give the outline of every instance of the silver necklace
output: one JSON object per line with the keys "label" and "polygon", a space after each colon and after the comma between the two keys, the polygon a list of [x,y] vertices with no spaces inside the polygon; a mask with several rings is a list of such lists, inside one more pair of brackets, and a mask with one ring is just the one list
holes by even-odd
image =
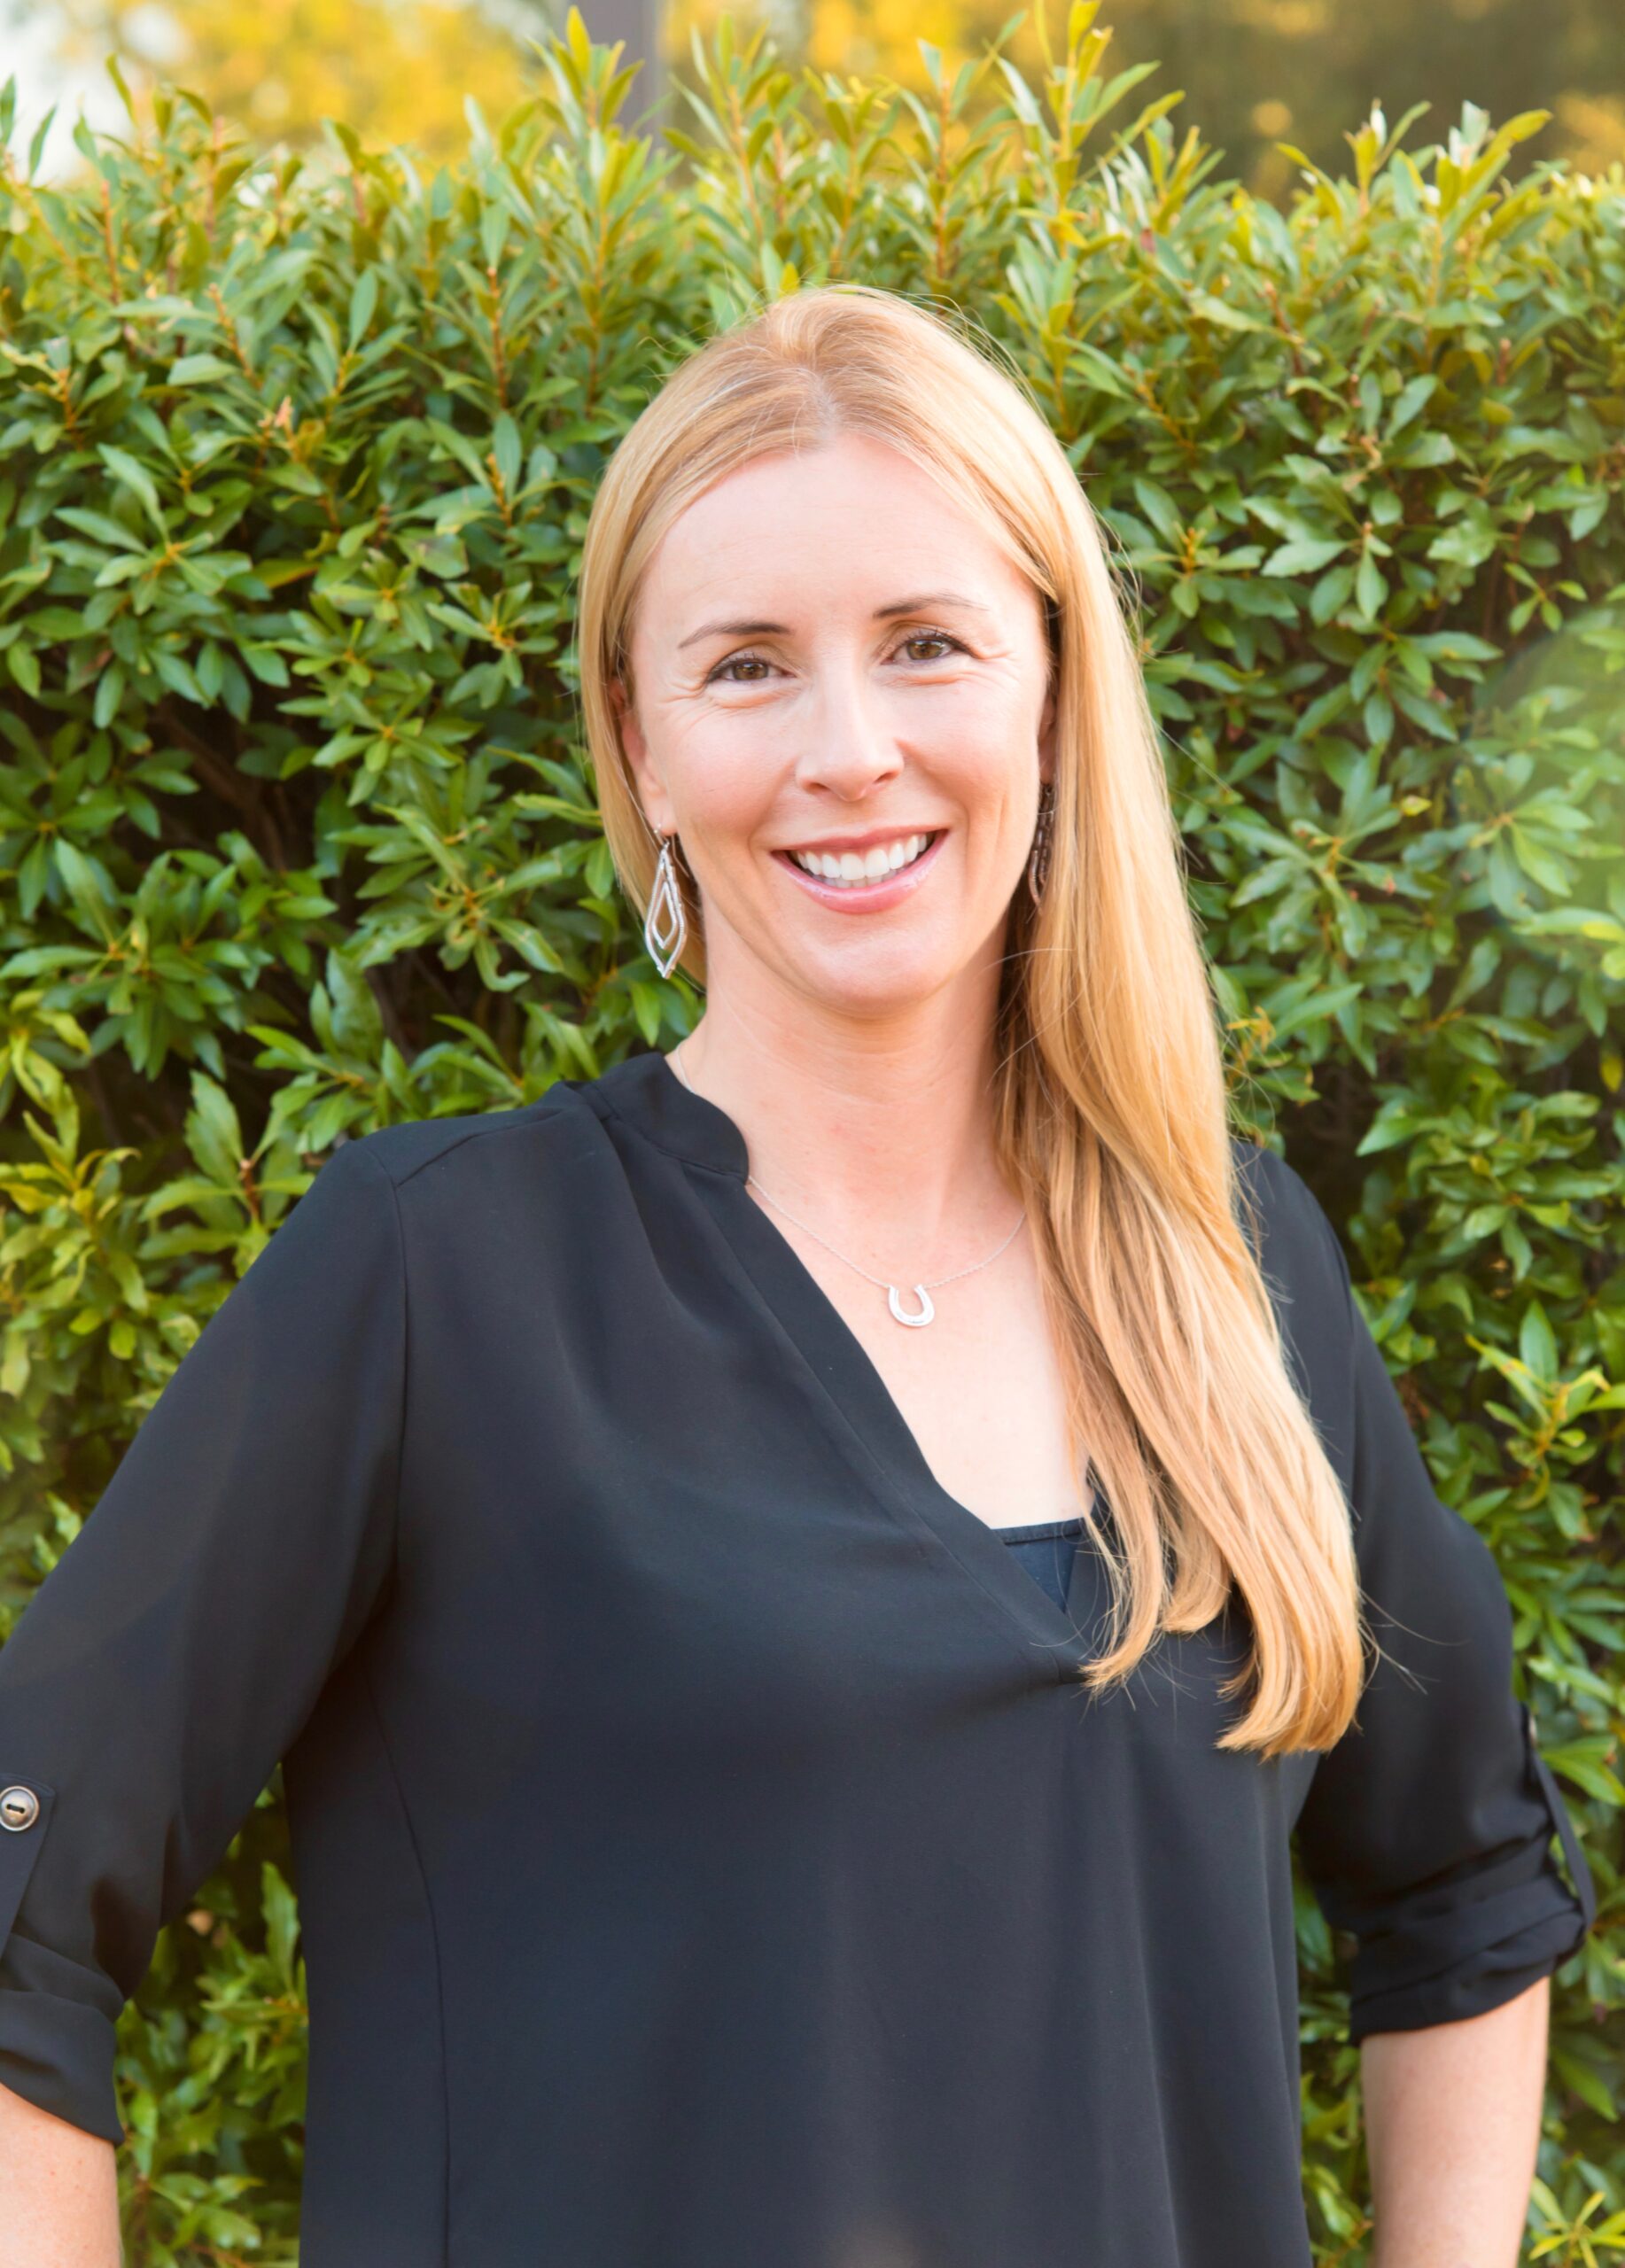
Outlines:
{"label": "silver necklace", "polygon": [[[869,1274],[788,1210],[748,1170],[746,1177],[775,1208],[873,1285],[887,1292],[889,1309],[897,1322],[908,1327],[923,1327],[934,1321],[935,1310],[929,1291],[987,1267],[1006,1249],[1026,1221],[1025,1209],[999,1247],[983,1262],[927,1284],[916,1284],[913,1288],[921,1304],[919,1313],[905,1313],[898,1287]],[[665,1060],[691,1093],[696,1093],[673,1051]]]}

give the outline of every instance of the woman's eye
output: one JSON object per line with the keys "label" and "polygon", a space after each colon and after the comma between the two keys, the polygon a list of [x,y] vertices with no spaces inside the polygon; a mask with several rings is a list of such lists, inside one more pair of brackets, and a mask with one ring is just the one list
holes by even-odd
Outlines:
{"label": "woman's eye", "polygon": [[[737,668],[769,666],[766,657],[748,653],[732,656],[709,673],[706,682],[754,683],[762,680],[730,679],[724,673]],[[943,646],[962,652],[966,650],[961,641],[946,633],[928,632],[908,633],[893,650],[899,651],[907,647],[927,644]],[[940,658],[935,656],[928,656],[927,660]]]}

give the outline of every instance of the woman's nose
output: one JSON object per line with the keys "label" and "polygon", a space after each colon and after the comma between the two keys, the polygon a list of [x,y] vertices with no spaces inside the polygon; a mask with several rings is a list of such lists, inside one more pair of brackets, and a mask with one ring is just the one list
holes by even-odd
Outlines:
{"label": "woman's nose", "polygon": [[806,716],[805,745],[797,758],[798,785],[821,788],[844,797],[858,797],[880,781],[894,776],[904,765],[894,730],[884,716],[885,703],[860,683],[845,677],[822,684]]}

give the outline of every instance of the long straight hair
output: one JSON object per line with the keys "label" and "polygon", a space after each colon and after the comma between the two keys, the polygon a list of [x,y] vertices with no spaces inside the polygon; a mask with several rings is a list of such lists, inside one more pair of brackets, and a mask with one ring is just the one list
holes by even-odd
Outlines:
{"label": "long straight hair", "polygon": [[[792,291],[694,350],[669,376],[620,442],[597,490],[585,539],[577,626],[582,711],[607,840],[624,890],[641,913],[648,906],[657,850],[628,768],[610,693],[616,680],[632,699],[631,625],[648,561],[684,508],[728,474],[765,454],[813,451],[848,433],[881,440],[929,474],[999,545],[1044,599],[1056,712],[1055,797],[1048,880],[1036,908],[1023,883],[1012,898],[997,1014],[995,1137],[1000,1167],[1026,1205],[1065,1393],[1075,1480],[1086,1441],[1110,1507],[1115,1537],[1084,1513],[1110,1580],[1109,1643],[1084,1672],[1096,1689],[1127,1680],[1159,1634],[1202,1630],[1238,1595],[1251,1627],[1251,1652],[1223,1695],[1253,1685],[1248,1710],[1217,1745],[1263,1754],[1331,1747],[1354,1719],[1368,1642],[1347,1502],[1285,1360],[1277,1317],[1240,1218],[1256,1221],[1232,1153],[1219,1014],[1187,896],[1185,861],[1131,623],[1093,515],[1061,445],[1025,390],[945,315],[876,287],[845,283]],[[704,984],[702,909],[688,897],[684,971]]]}

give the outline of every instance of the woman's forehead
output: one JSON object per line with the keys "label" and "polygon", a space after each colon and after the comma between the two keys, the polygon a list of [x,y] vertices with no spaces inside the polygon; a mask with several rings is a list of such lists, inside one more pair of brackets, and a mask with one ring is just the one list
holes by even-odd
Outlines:
{"label": "woman's forehead", "polygon": [[1026,579],[976,520],[936,483],[891,451],[886,465],[819,462],[833,452],[817,452],[789,461],[781,454],[740,467],[687,506],[661,537],[641,579],[640,612],[658,626],[661,641],[681,648],[713,624],[742,636],[794,633],[811,610],[824,620],[835,610],[862,621],[922,602],[996,614],[1026,595]]}

